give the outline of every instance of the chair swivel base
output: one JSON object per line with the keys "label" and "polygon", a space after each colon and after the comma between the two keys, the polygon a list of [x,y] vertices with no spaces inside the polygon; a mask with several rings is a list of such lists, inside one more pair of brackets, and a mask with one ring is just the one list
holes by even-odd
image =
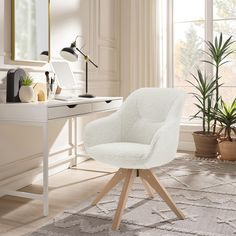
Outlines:
{"label": "chair swivel base", "polygon": [[149,196],[149,197],[153,198],[154,196],[153,188],[157,192],[179,219],[184,219],[184,214],[177,207],[172,199],[166,190],[161,184],[151,170],[141,169],[143,170],[128,169],[124,169],[120,168],[116,173],[92,203],[92,205],[96,205],[107,193],[121,181],[124,179],[124,183],[115,215],[113,220],[112,227],[113,230],[118,230],[121,222],[121,218],[127,201],[129,192],[133,183],[135,177],[140,177]]}

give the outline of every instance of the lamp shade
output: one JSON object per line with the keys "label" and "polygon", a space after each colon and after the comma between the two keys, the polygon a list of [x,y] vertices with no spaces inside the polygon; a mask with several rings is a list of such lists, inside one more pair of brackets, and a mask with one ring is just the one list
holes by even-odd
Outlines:
{"label": "lamp shade", "polygon": [[67,48],[63,48],[60,53],[61,57],[65,59],[66,60],[71,61],[69,62],[74,62],[78,60],[78,55],[72,47],[65,47]]}
{"label": "lamp shade", "polygon": [[40,60],[43,61],[47,61],[48,63],[49,59],[49,56],[48,51],[45,51],[41,52],[41,53],[39,57]]}

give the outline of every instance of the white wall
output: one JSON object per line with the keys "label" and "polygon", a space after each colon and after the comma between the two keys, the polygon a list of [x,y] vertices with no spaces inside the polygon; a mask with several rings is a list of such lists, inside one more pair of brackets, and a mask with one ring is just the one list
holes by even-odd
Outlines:
{"label": "white wall", "polygon": [[[51,0],[51,50],[53,59],[58,59],[60,49],[70,44],[77,34],[86,42],[86,49],[90,56],[99,66],[98,71],[90,67],[89,88],[90,92],[97,95],[110,96],[118,96],[120,87],[119,64],[119,31],[120,11],[119,0],[69,0],[70,4],[64,0]],[[17,188],[31,183],[40,171],[38,168],[41,162],[42,142],[42,131],[38,128],[15,125],[10,125],[0,124],[0,186],[7,184],[9,187],[9,182],[12,182],[12,188]],[[27,63],[24,64],[11,61],[11,0],[0,0],[0,99],[5,100],[5,77],[8,69],[19,67],[25,68],[32,76],[37,81],[44,81],[44,72],[49,66],[37,66]],[[70,124],[67,120],[58,120],[49,124],[50,133],[49,141],[51,157],[51,162],[55,162],[61,159],[65,165],[58,165],[56,171],[66,168],[69,164],[65,160],[69,154],[71,141],[69,137],[72,131]],[[80,92],[84,91],[84,64],[82,60],[72,64],[72,66],[77,82],[80,87]],[[83,126],[90,120],[97,118],[94,116],[89,116],[82,118],[78,118],[79,128],[78,140],[81,140],[82,130]],[[17,174],[24,173],[24,179],[21,175],[20,182]]]}

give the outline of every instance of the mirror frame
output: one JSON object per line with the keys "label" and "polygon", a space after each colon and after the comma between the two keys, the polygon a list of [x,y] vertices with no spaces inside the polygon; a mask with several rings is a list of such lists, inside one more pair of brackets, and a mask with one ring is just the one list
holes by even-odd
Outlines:
{"label": "mirror frame", "polygon": [[15,51],[16,53],[15,46],[15,0],[11,0],[11,60],[17,62],[30,63],[34,63],[41,64],[41,63],[45,64],[50,62],[51,57],[51,53],[50,36],[50,29],[51,25],[50,14],[50,0],[46,0],[48,1],[48,58],[49,56],[48,61],[34,60],[17,60],[15,57]]}

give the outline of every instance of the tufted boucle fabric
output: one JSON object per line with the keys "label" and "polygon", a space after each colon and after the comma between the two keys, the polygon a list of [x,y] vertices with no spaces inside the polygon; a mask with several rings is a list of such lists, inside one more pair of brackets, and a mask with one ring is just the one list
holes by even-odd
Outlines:
{"label": "tufted boucle fabric", "polygon": [[137,177],[128,200],[127,205],[119,231],[111,231],[112,218],[115,211],[121,190],[119,185],[96,206],[91,206],[91,199],[67,210],[48,224],[30,235],[35,236],[138,236],[236,236],[236,163],[230,162],[223,162],[216,159],[206,160],[192,158],[187,154],[178,154],[179,157],[166,165],[157,168],[155,172],[162,183],[164,183],[174,200],[182,210],[187,218],[183,221],[179,221],[157,194],[154,199],[148,199],[145,191],[141,182]]}
{"label": "tufted boucle fabric", "polygon": [[[140,162],[144,162],[150,148],[150,145],[133,143],[123,142],[119,143],[114,143],[102,144],[94,146],[90,148],[90,155],[92,156],[96,156],[97,161],[102,161],[112,165],[114,161],[117,162],[121,162],[121,160],[124,166],[127,162],[127,165],[130,165],[131,162],[135,166],[137,161]],[[110,157],[115,156],[112,158]]]}
{"label": "tufted boucle fabric", "polygon": [[[179,127],[182,109],[185,98],[185,93],[177,89],[149,88],[142,88],[132,93],[125,101],[120,110],[108,117],[97,120],[90,123],[85,127],[84,138],[83,138],[86,150],[91,157],[102,162],[110,163],[111,165],[122,168],[137,169],[147,169],[167,163],[173,159],[175,155],[178,143]],[[119,147],[114,147],[117,142]],[[123,158],[120,154],[124,154]],[[126,155],[125,150],[128,152]],[[111,151],[113,148],[114,152]],[[114,150],[119,150],[118,152]]]}

